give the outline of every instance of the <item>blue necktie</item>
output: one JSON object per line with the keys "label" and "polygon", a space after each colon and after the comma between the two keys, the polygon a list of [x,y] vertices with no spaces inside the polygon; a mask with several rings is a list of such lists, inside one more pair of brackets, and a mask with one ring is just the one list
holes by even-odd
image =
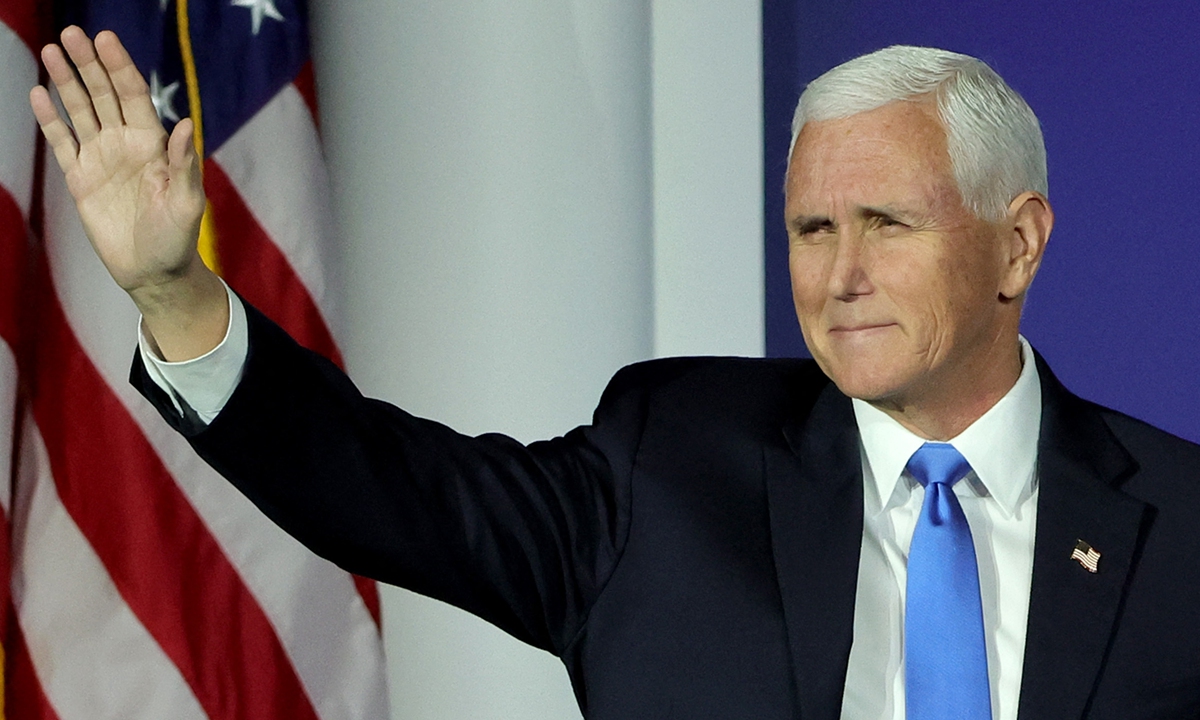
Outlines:
{"label": "blue necktie", "polygon": [[991,710],[986,650],[977,564],[970,528],[952,486],[972,469],[955,448],[947,443],[925,443],[910,459],[906,468],[927,489],[912,540],[908,561],[905,618],[906,720],[991,720]]}

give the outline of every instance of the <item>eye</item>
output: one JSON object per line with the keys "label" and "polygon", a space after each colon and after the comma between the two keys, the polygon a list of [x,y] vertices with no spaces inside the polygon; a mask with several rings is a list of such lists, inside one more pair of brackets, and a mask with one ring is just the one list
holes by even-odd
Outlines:
{"label": "eye", "polygon": [[822,218],[814,218],[793,225],[791,235],[794,241],[807,244],[821,242],[824,238],[836,234],[836,227],[832,221]]}
{"label": "eye", "polygon": [[879,215],[872,218],[871,227],[887,234],[896,234],[911,229],[909,225],[894,217],[887,215]]}

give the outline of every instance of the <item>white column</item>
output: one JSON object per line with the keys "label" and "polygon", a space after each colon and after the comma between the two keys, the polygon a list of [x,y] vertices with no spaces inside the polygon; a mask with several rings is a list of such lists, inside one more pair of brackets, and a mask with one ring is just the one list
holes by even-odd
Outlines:
{"label": "white column", "polygon": [[[342,242],[343,327],[338,332],[352,375],[364,391],[468,432],[501,431],[528,440],[554,435],[587,420],[606,381],[619,366],[656,354],[762,353],[761,108],[759,1],[505,0],[499,3],[313,0],[312,13],[317,80]],[[565,674],[556,658],[528,648],[464,613],[389,587],[383,595],[393,717],[406,720],[555,719],[578,717]]]}
{"label": "white column", "polygon": [[[364,391],[468,432],[501,431],[525,440],[555,435],[588,420],[605,382],[621,365],[651,356],[653,348],[649,3],[636,1],[536,0],[341,3],[327,0],[312,7],[318,87],[344,250],[344,326],[340,335],[351,374]],[[383,592],[393,718],[463,720],[579,717],[564,670],[556,658],[521,645],[489,625],[445,606],[390,587]]]}
{"label": "white column", "polygon": [[761,3],[749,0],[654,0],[652,4],[653,91],[655,352],[656,356],[715,354],[761,356],[764,351],[763,192],[761,54]]}

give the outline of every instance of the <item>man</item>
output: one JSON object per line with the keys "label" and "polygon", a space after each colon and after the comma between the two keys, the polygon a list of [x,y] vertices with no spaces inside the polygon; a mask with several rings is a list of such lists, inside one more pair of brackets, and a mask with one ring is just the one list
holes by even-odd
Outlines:
{"label": "man", "polygon": [[1200,448],[1070,395],[1018,334],[1022,300],[1039,266],[1052,226],[1040,130],[1026,104],[980,61],[928,48],[891,48],[847,63],[813,82],[799,104],[785,199],[794,299],[813,362],[683,358],[631,366],[613,378],[590,425],[530,447],[496,435],[470,438],[361,395],[335,367],[300,348],[205,269],[194,249],[204,201],[186,119],[166,138],[136,68],[111,32],[91,40],[72,27],[61,38],[80,78],[56,45],[42,54],[75,130],[60,118],[44,89],[34,88],[30,102],[75,197],[89,237],[110,272],[143,312],[143,336],[132,380],[201,454],[275,520],[313,549],[348,569],[449,601],[562,658],[587,718],[1200,718],[1200,604],[1182,601],[1200,591],[1200,575],[1190,561],[1200,549]]}

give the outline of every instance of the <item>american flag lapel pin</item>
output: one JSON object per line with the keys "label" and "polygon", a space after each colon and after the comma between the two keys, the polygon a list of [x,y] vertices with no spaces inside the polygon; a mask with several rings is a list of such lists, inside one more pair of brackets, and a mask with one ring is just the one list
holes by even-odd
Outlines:
{"label": "american flag lapel pin", "polygon": [[1079,564],[1091,573],[1098,573],[1098,564],[1101,554],[1088,544],[1082,540],[1077,540],[1072,552],[1070,558],[1079,562]]}

